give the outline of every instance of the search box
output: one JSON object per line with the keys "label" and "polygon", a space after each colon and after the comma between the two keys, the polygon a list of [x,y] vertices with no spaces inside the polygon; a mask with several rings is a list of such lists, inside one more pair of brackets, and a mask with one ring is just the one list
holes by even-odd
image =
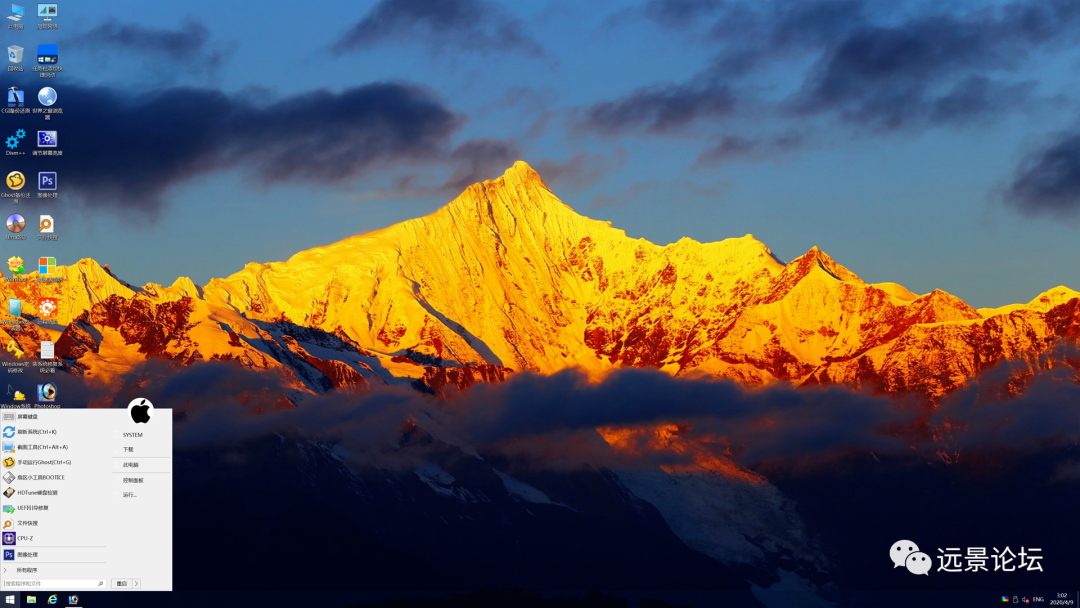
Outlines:
{"label": "search box", "polygon": [[107,589],[106,582],[104,579],[8,579],[4,581],[4,589],[37,589],[64,590]]}

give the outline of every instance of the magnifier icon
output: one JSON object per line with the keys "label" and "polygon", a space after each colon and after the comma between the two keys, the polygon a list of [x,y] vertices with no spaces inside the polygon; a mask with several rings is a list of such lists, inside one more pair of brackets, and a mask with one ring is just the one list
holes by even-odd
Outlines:
{"label": "magnifier icon", "polygon": [[3,529],[5,529],[5,530],[13,526],[11,520],[8,520],[4,522]]}
{"label": "magnifier icon", "polygon": [[38,231],[44,231],[49,229],[52,225],[51,219],[47,218],[42,218],[40,227]]}

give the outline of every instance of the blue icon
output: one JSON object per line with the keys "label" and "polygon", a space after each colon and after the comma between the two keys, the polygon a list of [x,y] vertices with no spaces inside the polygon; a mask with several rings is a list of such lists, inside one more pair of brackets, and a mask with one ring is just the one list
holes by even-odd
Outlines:
{"label": "blue icon", "polygon": [[8,96],[7,96],[9,107],[24,107],[24,92],[16,87],[13,86],[8,88]]}
{"label": "blue icon", "polygon": [[14,514],[15,510],[16,509],[12,506],[8,505],[3,507],[3,512],[9,514]]}
{"label": "blue icon", "polygon": [[38,402],[55,402],[57,391],[56,385],[53,383],[38,384]]}
{"label": "blue icon", "polygon": [[14,441],[2,441],[3,452],[7,453],[11,453],[15,451],[14,446]]}
{"label": "blue icon", "polygon": [[57,100],[57,92],[51,87],[44,87],[39,90],[38,97],[39,102],[44,106],[52,106]]}
{"label": "blue icon", "polygon": [[15,434],[15,426],[5,426],[3,429],[3,438],[13,438]]}
{"label": "blue icon", "polygon": [[38,189],[45,191],[57,190],[57,172],[39,172]]}
{"label": "blue icon", "polygon": [[38,3],[38,16],[45,21],[51,21],[51,18],[58,16],[58,5],[55,3]]}
{"label": "blue icon", "polygon": [[56,604],[58,600],[57,596],[54,594],[49,597],[48,602],[50,604]]}
{"label": "blue icon", "polygon": [[11,6],[11,15],[6,18],[17,22],[21,20],[24,16],[25,12],[23,7],[13,4]]}
{"label": "blue icon", "polygon": [[16,545],[16,537],[15,532],[2,532],[2,544],[9,546]]}
{"label": "blue icon", "polygon": [[9,298],[9,315],[16,317],[21,317],[21,300],[14,298]]}
{"label": "blue icon", "polygon": [[24,49],[16,45],[8,46],[7,52],[8,51],[9,62],[14,63],[21,63],[23,59]]}
{"label": "blue icon", "polygon": [[57,131],[38,131],[38,147],[57,147]]}
{"label": "blue icon", "polygon": [[25,129],[18,129],[14,135],[7,138],[5,143],[8,149],[16,149],[20,141],[25,137],[26,133]]}
{"label": "blue icon", "polygon": [[71,605],[75,605],[78,603],[79,599],[77,595],[70,595],[68,601],[70,606]]}
{"label": "blue icon", "polygon": [[58,46],[55,44],[39,44],[37,48],[38,60],[38,64],[58,64]]}
{"label": "blue icon", "polygon": [[15,558],[15,549],[3,549],[3,561],[13,561]]}

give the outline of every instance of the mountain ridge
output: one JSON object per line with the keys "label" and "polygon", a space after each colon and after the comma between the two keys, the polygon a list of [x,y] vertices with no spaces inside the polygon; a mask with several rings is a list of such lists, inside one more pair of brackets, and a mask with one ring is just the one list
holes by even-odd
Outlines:
{"label": "mountain ridge", "polygon": [[164,357],[183,362],[226,359],[259,369],[276,369],[291,377],[296,390],[317,392],[343,386],[414,381],[460,385],[526,370],[547,374],[572,366],[595,376],[619,367],[655,367],[671,373],[725,377],[753,385],[779,381],[869,386],[896,393],[919,392],[933,398],[959,387],[980,371],[1006,359],[1032,360],[1060,339],[1075,340],[1080,331],[1075,310],[1080,293],[1060,285],[1025,303],[978,311],[944,290],[918,295],[895,283],[869,284],[816,246],[786,264],[752,234],[703,244],[687,237],[663,246],[630,237],[609,222],[586,218],[561,201],[529,165],[519,160],[498,178],[469,186],[461,195],[429,215],[296,253],[285,261],[249,264],[235,273],[200,286],[181,276],[168,287],[151,283],[135,289],[91,259],[60,269],[68,287],[30,281],[2,283],[9,296],[30,300],[54,294],[61,298],[60,326],[4,327],[12,338],[33,352],[38,334],[53,332],[64,360],[77,373],[109,376],[134,357]]}

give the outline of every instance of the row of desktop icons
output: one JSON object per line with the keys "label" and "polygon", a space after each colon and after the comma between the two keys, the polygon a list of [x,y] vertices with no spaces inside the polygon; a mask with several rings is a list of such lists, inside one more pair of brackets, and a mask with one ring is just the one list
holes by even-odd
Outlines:
{"label": "row of desktop icons", "polygon": [[[57,172],[53,171],[47,172],[38,172],[38,190],[43,191],[53,191],[57,190],[57,181],[58,177]],[[12,190],[21,190],[26,184],[26,177],[21,171],[12,171],[6,176],[5,183]]]}
{"label": "row of desktop icons", "polygon": [[[37,63],[45,65],[54,65],[58,64],[58,45],[54,44],[39,44],[37,47]],[[24,48],[17,45],[12,45],[8,47],[8,54],[9,62],[17,64],[22,63],[24,56]]]}
{"label": "row of desktop icons", "polygon": [[[40,318],[50,319],[55,318],[58,310],[58,299],[50,297],[43,297],[38,299],[35,311]],[[14,317],[21,317],[23,310],[23,304],[22,300],[15,298],[9,298],[9,314]]]}
{"label": "row of desktop icons", "polygon": [[[7,229],[11,232],[16,234],[22,232],[25,228],[27,223],[25,218],[21,215],[16,213],[9,216],[7,220]],[[55,223],[51,215],[45,215],[43,214],[39,216],[38,232],[51,234],[55,232]]]}
{"label": "row of desktop icons", "polygon": [[[24,107],[25,101],[25,92],[16,86],[8,87],[7,100],[9,107]],[[39,90],[37,97],[40,104],[47,107],[54,105],[57,100],[57,95],[56,90],[51,87],[44,87]]]}
{"label": "row of desktop icons", "polygon": [[[38,403],[56,403],[56,382],[46,382],[42,384],[38,384]],[[3,450],[4,454],[15,454],[15,427],[3,427]],[[11,388],[11,384],[8,385],[8,397],[12,401],[26,401],[26,394],[21,391],[17,391]],[[11,436],[8,436],[8,429],[11,429]]]}
{"label": "row of desktop icons", "polygon": [[[42,148],[56,148],[58,145],[58,132],[54,130],[37,131],[37,147]],[[12,150],[16,150],[27,135],[26,130],[19,128],[12,135],[8,136],[4,142],[7,149]]]}
{"label": "row of desktop icons", "polygon": [[[68,595],[68,606],[77,606],[80,598],[76,595]],[[60,600],[56,594],[51,594],[45,602],[46,603],[52,605],[56,605]],[[26,604],[37,604],[37,597],[32,595],[26,595]],[[14,604],[16,595],[8,595],[5,600],[7,604]]]}
{"label": "row of desktop icons", "polygon": [[[37,16],[41,18],[45,21],[49,21],[58,16],[58,3],[39,3],[37,6]],[[25,17],[26,12],[24,7],[20,5],[11,4],[11,13],[7,18],[13,21],[18,22]]]}
{"label": "row of desktop icons", "polygon": [[[55,344],[50,341],[42,341],[40,344],[40,359],[45,360],[52,360],[55,356]],[[12,339],[7,343],[6,351],[12,354],[17,359],[21,359],[26,353],[21,349],[19,344]]]}
{"label": "row of desktop icons", "polygon": [[[38,272],[41,275],[56,276],[58,273],[55,257],[39,257]],[[15,275],[20,275],[27,272],[24,260],[18,256],[12,256],[7,261],[9,270]]]}

